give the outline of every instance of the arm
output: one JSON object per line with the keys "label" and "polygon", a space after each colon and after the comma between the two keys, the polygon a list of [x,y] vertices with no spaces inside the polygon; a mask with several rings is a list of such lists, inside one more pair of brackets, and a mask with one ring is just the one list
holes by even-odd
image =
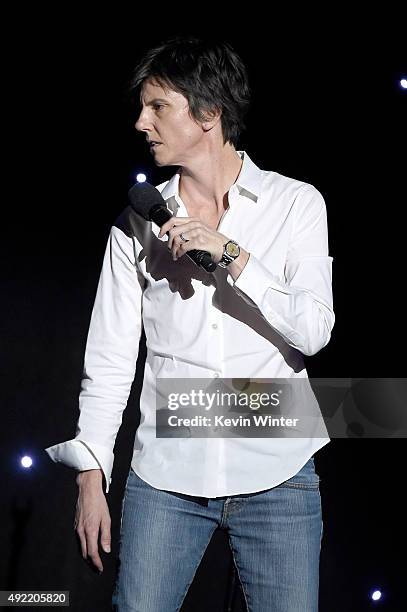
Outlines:
{"label": "arm", "polygon": [[306,185],[297,197],[290,214],[293,214],[293,227],[285,265],[285,283],[273,275],[260,260],[243,250],[237,259],[229,265],[227,281],[248,304],[260,310],[264,318],[285,340],[288,344],[306,355],[313,355],[325,346],[329,341],[335,318],[333,308],[332,285],[332,264],[333,258],[328,255],[328,236],[326,207],[322,194],[311,185]]}
{"label": "arm", "polygon": [[86,346],[79,404],[80,414],[74,439],[49,447],[45,449],[53,461],[63,463],[80,471],[101,470],[105,478],[106,494],[109,490],[114,457],[113,448],[134,377],[141,332],[141,308],[142,290],[134,258],[133,245],[132,240],[116,227],[112,227],[107,244],[90,323]]}

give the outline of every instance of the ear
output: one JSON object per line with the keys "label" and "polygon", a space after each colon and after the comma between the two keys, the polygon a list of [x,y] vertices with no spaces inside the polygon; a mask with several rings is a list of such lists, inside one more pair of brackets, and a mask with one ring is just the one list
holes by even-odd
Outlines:
{"label": "ear", "polygon": [[214,110],[204,112],[205,119],[201,122],[202,128],[205,132],[211,130],[220,121],[222,112],[218,109],[214,109]]}

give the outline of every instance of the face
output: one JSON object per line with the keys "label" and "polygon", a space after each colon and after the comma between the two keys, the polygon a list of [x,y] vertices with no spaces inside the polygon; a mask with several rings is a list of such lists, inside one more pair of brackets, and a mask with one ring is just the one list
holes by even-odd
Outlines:
{"label": "face", "polygon": [[189,112],[188,101],[183,95],[170,89],[164,89],[156,83],[146,80],[143,85],[141,92],[141,102],[142,108],[135,127],[138,131],[145,132],[146,141],[156,141],[161,143],[153,146],[148,144],[157,166],[176,165],[187,165],[190,160],[198,155],[203,146],[203,138],[205,133],[200,125],[192,117]]}

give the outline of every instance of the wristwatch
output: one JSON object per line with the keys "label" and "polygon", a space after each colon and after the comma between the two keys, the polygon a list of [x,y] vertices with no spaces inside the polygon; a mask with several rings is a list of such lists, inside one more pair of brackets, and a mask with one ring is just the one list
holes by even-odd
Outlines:
{"label": "wristwatch", "polygon": [[218,263],[218,266],[225,268],[240,255],[240,248],[237,242],[233,241],[234,240],[230,240],[224,244],[224,251],[221,259]]}

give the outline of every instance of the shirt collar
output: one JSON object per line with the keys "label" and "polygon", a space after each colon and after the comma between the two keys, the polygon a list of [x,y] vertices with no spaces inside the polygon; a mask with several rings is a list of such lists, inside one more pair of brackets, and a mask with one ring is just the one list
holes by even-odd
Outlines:
{"label": "shirt collar", "polygon": [[[243,162],[239,175],[235,182],[240,195],[245,197],[254,202],[257,202],[260,192],[262,177],[262,171],[250,158],[248,154],[244,151],[237,151]],[[167,203],[174,214],[179,206],[176,197],[179,197],[179,184],[180,174],[178,170],[165,186],[161,192],[162,197]]]}

